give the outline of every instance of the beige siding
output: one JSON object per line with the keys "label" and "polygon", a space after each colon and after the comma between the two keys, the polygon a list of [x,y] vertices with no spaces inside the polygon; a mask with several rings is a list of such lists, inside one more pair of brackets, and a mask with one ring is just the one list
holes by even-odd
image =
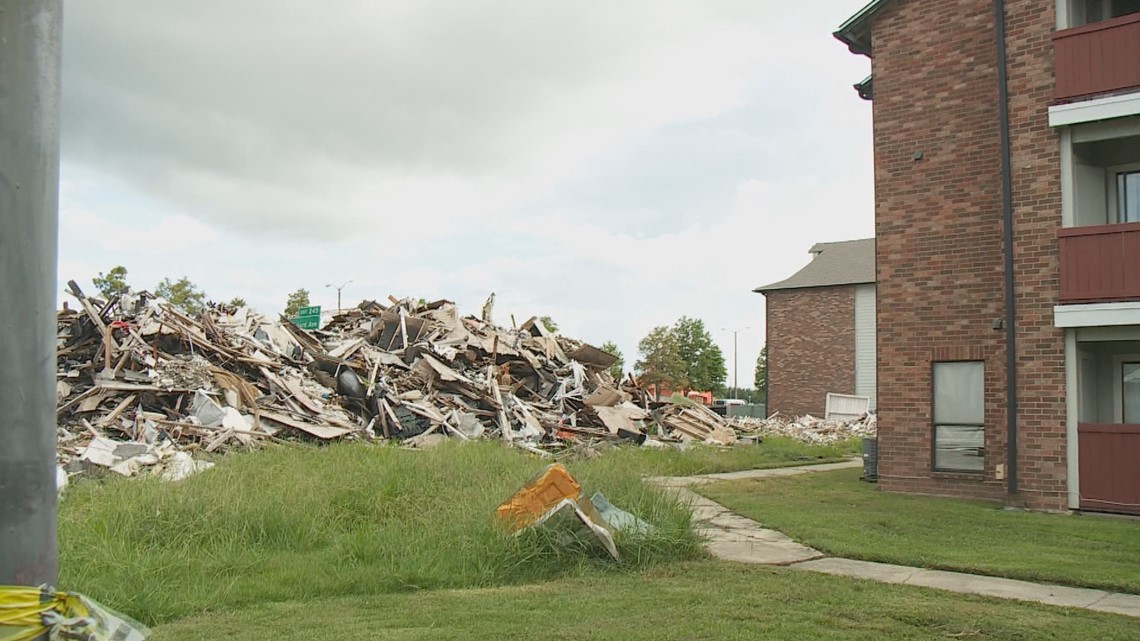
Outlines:
{"label": "beige siding", "polygon": [[856,286],[855,297],[855,385],[857,395],[869,397],[871,410],[876,408],[876,291],[873,283]]}

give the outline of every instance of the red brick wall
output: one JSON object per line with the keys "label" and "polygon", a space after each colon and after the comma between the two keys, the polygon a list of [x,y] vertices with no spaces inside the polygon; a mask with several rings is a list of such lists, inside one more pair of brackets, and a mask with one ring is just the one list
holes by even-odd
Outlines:
{"label": "red brick wall", "polygon": [[[1004,316],[1001,180],[993,5],[991,0],[901,0],[878,16],[873,27],[874,118],[878,292],[878,385],[880,486],[886,490],[1005,499],[1005,481],[996,478],[995,466],[1006,462],[1005,368],[1004,331],[991,328],[994,320]],[[1065,487],[1063,339],[1052,325],[1052,306],[1058,297],[1057,229],[1060,225],[1058,139],[1047,123],[1047,107],[1053,90],[1050,36],[1054,22],[1053,0],[1009,0],[1007,18],[1017,285],[1019,376],[1019,467],[1023,500],[1036,507],[1063,508]],[[985,470],[982,476],[931,472],[931,362],[975,358],[985,362]]]}
{"label": "red brick wall", "polygon": [[1018,371],[1018,449],[1020,498],[1031,507],[1063,509],[1067,502],[1066,431],[1064,333],[1054,326],[1053,309],[1059,298],[1059,247],[1056,230],[1062,226],[1059,147],[1059,133],[1048,126],[1048,108],[1054,96],[1053,54],[1051,35],[1056,26],[1053,0],[1007,0],[1007,43],[1013,198]]}
{"label": "red brick wall", "polygon": [[766,338],[768,362],[768,388],[767,411],[791,415],[811,414],[820,417],[824,415],[826,392],[853,394],[855,386],[854,285],[771,291],[766,293]]}

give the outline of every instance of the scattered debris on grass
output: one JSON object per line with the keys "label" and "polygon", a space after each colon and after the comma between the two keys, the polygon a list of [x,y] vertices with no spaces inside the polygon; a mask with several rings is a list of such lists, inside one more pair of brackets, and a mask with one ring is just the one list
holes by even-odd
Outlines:
{"label": "scattered debris on grass", "polygon": [[93,641],[145,641],[152,633],[147,627],[83,595],[70,592],[58,592],[46,586],[36,587],[2,586],[0,590],[0,609],[4,614],[0,619],[0,637],[8,641],[20,641],[36,639],[71,639]]}
{"label": "scattered debris on grass", "polygon": [[532,527],[547,526],[566,536],[584,530],[595,537],[615,560],[620,558],[614,539],[615,533],[646,534],[653,527],[634,515],[614,506],[598,491],[587,500],[580,485],[561,464],[554,463],[533,477],[496,509],[496,516],[512,531],[518,533]]}
{"label": "scattered debris on grass", "polygon": [[447,439],[495,438],[541,456],[584,442],[621,440],[658,446],[665,442],[733,445],[737,436],[725,420],[705,408],[653,401],[633,378],[615,382],[606,370],[616,357],[588,344],[549,332],[536,317],[510,329],[492,324],[488,305],[480,317],[461,317],[454,302],[388,298],[385,302],[369,301],[339,313],[320,329],[304,330],[285,318],[271,319],[247,309],[212,304],[195,316],[147,293],[126,292],[107,301],[89,297],[71,280],[68,291],[80,305],[58,313],[58,461],[69,474],[97,465],[127,476],[147,471],[175,481],[209,465],[205,458],[233,449],[249,449],[271,440],[392,439],[420,449]]}
{"label": "scattered debris on grass", "polygon": [[730,418],[731,426],[742,439],[752,434],[759,437],[768,436],[785,436],[809,443],[818,444],[829,444],[857,437],[874,437],[876,433],[876,416],[873,412],[848,420],[827,420],[808,415],[797,417],[785,417],[777,414],[765,419],[742,417]]}

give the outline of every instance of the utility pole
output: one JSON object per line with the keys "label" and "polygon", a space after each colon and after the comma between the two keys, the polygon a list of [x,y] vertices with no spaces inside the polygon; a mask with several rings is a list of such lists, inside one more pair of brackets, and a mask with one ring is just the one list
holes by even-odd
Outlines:
{"label": "utility pole", "polygon": [[337,292],[337,313],[339,314],[341,311],[341,292],[344,287],[353,282],[351,279],[350,279],[338,287],[331,284],[326,284],[326,288],[335,288]]}
{"label": "utility pole", "polygon": [[0,585],[35,586],[57,582],[56,521],[56,382],[55,378],[59,144],[60,61],[62,25],[62,0],[0,0],[0,273],[0,309],[19,319],[0,333]]}

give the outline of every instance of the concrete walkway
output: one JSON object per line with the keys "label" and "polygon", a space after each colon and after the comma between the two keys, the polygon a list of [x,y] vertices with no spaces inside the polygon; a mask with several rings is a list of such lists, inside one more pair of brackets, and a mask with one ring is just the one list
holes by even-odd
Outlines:
{"label": "concrete walkway", "polygon": [[723,506],[688,489],[692,486],[727,480],[780,477],[819,471],[861,467],[861,460],[841,463],[747,471],[686,477],[655,477],[648,480],[673,493],[691,506],[699,535],[707,539],[707,547],[714,557],[728,561],[781,566],[798,570],[819,572],[887,583],[913,585],[961,593],[1025,601],[1140,617],[1140,595],[1117,593],[1100,590],[1045,584],[1002,578],[832,557],[795,541],[780,532],[765,528],[759,523],[732,512]]}

